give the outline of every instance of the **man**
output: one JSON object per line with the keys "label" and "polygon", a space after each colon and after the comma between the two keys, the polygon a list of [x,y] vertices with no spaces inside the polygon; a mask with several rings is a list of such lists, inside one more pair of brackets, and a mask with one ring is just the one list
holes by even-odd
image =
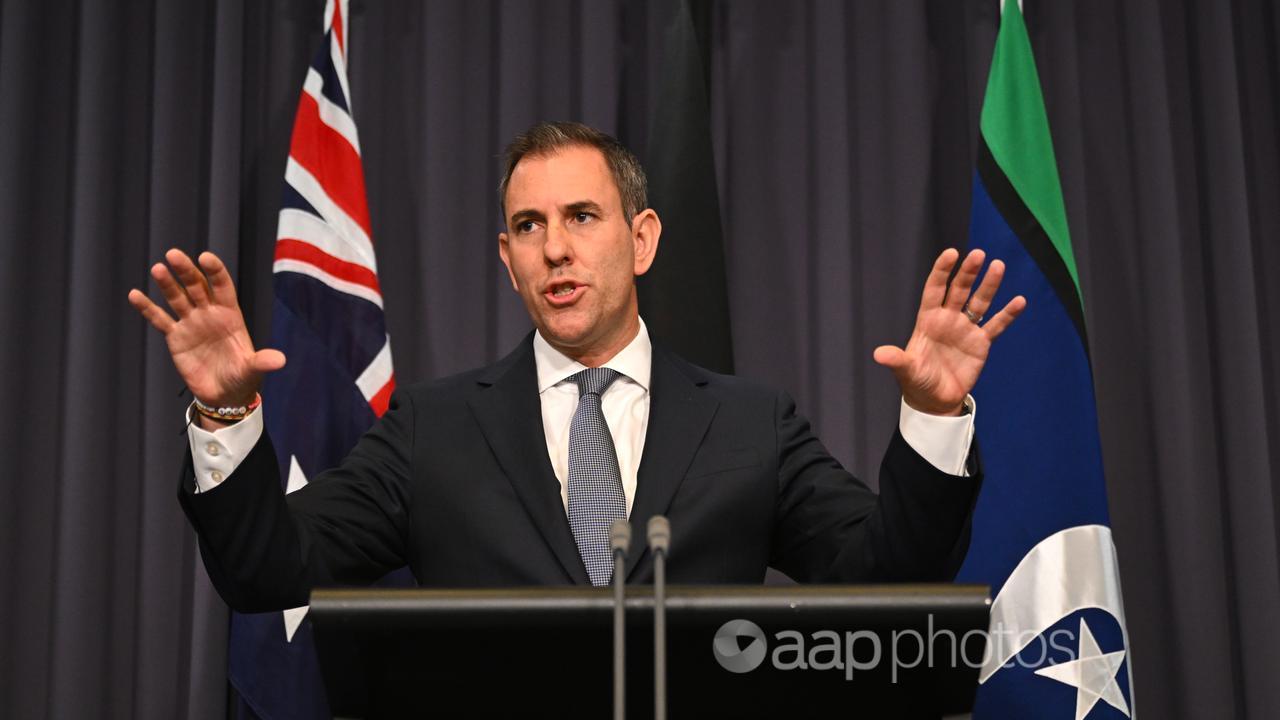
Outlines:
{"label": "man", "polygon": [[[801,581],[949,580],[967,546],[968,517],[980,482],[972,440],[972,389],[993,341],[1026,306],[1020,296],[982,324],[1004,270],[993,260],[980,287],[973,287],[984,261],[981,252],[970,253],[947,286],[960,254],[946,250],[929,273],[912,337],[904,348],[881,346],[874,358],[895,373],[903,392],[902,419],[883,461],[879,497],[843,469],[824,449],[786,395],[690,365],[651,340],[639,315],[634,278],[648,270],[658,249],[662,223],[646,205],[644,173],[630,152],[608,135],[575,123],[540,123],[508,147],[501,197],[507,231],[499,235],[499,253],[536,329],[510,355],[492,366],[398,391],[389,410],[341,464],[286,498],[281,491],[276,461],[255,401],[261,377],[286,362],[279,351],[253,349],[225,266],[209,252],[196,263],[175,249],[151,271],[176,319],[134,289],[129,302],[165,336],[176,367],[197,400],[191,435],[192,456],[178,494],[197,533],[210,576],[227,603],[241,612],[301,606],[314,585],[366,583],[405,563],[424,587],[608,583],[606,529],[613,518],[627,516],[641,528],[654,513],[668,515],[678,538],[670,556],[668,578],[677,583],[759,583],[771,564]],[[653,572],[647,553],[633,553],[627,564],[628,581],[647,582]]]}

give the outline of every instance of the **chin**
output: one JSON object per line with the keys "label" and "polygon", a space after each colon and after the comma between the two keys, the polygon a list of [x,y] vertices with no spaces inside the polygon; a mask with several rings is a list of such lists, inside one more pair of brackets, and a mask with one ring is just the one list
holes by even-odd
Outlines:
{"label": "chin", "polygon": [[559,318],[546,318],[541,329],[546,340],[552,344],[564,347],[574,348],[582,345],[588,337],[593,325],[584,317],[561,317]]}

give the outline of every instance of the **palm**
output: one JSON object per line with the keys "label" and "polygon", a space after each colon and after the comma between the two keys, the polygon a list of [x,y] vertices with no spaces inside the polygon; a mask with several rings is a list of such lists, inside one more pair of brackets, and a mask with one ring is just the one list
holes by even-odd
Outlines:
{"label": "palm", "polygon": [[195,310],[177,323],[174,331],[166,335],[166,342],[176,369],[195,397],[204,398],[251,397],[255,390],[250,389],[254,374],[250,366],[254,351],[242,316],[237,308],[212,306]]}
{"label": "palm", "polygon": [[132,290],[129,295],[130,303],[163,334],[176,369],[194,396],[211,405],[244,405],[252,399],[261,381],[261,375],[284,365],[284,355],[272,350],[255,351],[244,321],[230,277],[220,260],[210,252],[200,256],[200,263],[207,276],[182,252],[172,249],[166,256],[174,272],[161,263],[153,267],[152,273],[176,319],[153,303],[140,291]]}
{"label": "palm", "polygon": [[966,306],[977,316],[982,315],[990,305],[1002,278],[1004,265],[998,260],[993,261],[981,286],[970,297],[970,291],[983,263],[981,250],[970,253],[948,288],[947,280],[959,255],[949,249],[939,257],[927,281],[913,332],[905,348],[884,345],[876,350],[876,360],[892,369],[901,386],[904,399],[915,409],[936,414],[956,414],[978,380],[993,341],[1025,307],[1025,300],[1019,296],[983,325],[973,321],[963,312]]}

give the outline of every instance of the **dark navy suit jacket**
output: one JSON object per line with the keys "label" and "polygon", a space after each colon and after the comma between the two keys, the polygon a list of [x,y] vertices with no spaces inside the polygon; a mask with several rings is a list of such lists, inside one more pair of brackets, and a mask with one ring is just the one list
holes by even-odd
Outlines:
{"label": "dark navy suit jacket", "polygon": [[[325,472],[288,497],[283,494],[274,450],[266,433],[233,474],[213,491],[197,494],[189,456],[179,490],[180,501],[196,531],[209,575],[228,605],[241,612],[263,611],[306,604],[312,586],[367,584],[407,563],[422,587],[461,587],[590,584],[563,509],[560,486],[547,455],[530,335],[514,352],[492,366],[397,391],[389,409],[338,468]],[[697,367],[654,344],[648,428],[631,516],[633,527],[644,528],[652,514],[666,514],[673,528],[667,575],[669,582],[759,584],[770,565],[803,582],[945,581],[954,575],[967,547],[970,517],[982,476],[973,450],[969,477],[950,476],[935,469],[894,432],[881,466],[879,495],[851,475],[827,452],[785,394]],[[650,583],[653,570],[648,552],[634,547],[627,564],[628,582]]]}

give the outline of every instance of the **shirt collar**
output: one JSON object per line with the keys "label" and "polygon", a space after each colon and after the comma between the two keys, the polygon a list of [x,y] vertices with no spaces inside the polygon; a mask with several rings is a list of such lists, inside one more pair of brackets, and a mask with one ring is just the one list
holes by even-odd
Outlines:
{"label": "shirt collar", "polygon": [[[615,370],[639,385],[647,391],[649,387],[652,361],[652,344],[644,321],[640,317],[638,333],[635,338],[612,358],[602,365]],[[587,367],[568,357],[551,346],[538,331],[533,338],[533,349],[538,381],[539,395]]]}

